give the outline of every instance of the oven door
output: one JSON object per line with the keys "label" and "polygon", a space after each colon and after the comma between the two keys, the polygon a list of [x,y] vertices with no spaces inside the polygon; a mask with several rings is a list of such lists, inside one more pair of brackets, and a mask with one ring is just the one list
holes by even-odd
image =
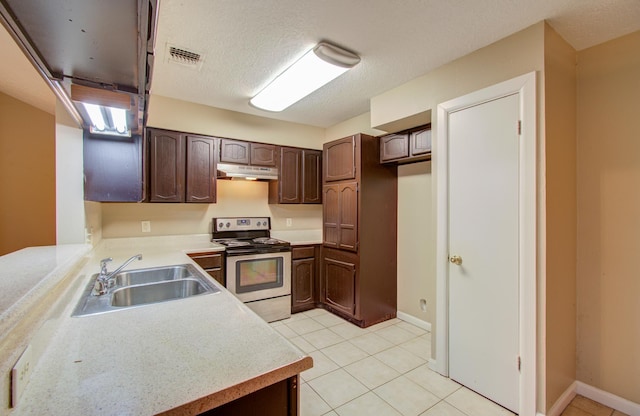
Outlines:
{"label": "oven door", "polygon": [[242,301],[247,302],[289,295],[291,294],[291,252],[278,252],[276,253],[269,253],[228,256],[226,264],[227,268],[227,289]]}

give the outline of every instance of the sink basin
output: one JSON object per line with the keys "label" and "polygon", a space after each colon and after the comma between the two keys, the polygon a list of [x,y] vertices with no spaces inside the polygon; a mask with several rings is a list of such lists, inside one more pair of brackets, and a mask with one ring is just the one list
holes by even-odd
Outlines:
{"label": "sink basin", "polygon": [[194,296],[216,293],[220,291],[209,279],[191,264],[182,264],[162,267],[139,269],[120,272],[113,277],[114,285],[103,296],[92,296],[92,290],[98,274],[94,274],[89,281],[81,298],[72,315],[77,316],[91,315],[127,309],[162,302],[178,300]]}
{"label": "sink basin", "polygon": [[193,272],[186,267],[188,265],[178,265],[176,266],[164,267],[160,268],[140,269],[121,272],[115,276],[115,286],[128,286],[163,281],[182,279],[193,276]]}
{"label": "sink basin", "polygon": [[116,290],[112,293],[111,305],[115,307],[126,307],[151,303],[163,302],[168,300],[184,298],[204,293],[207,289],[196,279],[188,278],[189,279],[176,280],[124,287]]}

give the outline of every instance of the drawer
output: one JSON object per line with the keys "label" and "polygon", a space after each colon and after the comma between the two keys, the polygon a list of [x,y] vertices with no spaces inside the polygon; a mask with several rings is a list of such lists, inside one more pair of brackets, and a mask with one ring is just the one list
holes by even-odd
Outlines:
{"label": "drawer", "polygon": [[189,255],[198,265],[205,269],[209,269],[218,268],[222,267],[222,254],[218,253],[214,254],[210,253],[197,253]]}
{"label": "drawer", "polygon": [[217,269],[215,270],[207,270],[207,273],[218,282],[222,285],[226,287],[225,280],[223,273],[221,269]]}
{"label": "drawer", "polygon": [[292,250],[292,258],[293,260],[297,259],[310,258],[315,257],[315,247],[311,246],[304,246],[300,247],[293,247]]}

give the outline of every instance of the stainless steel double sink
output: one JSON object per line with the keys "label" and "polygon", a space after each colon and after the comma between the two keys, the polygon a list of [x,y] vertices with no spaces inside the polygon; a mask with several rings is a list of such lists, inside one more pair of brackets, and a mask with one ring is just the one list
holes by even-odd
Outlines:
{"label": "stainless steel double sink", "polygon": [[114,284],[105,295],[97,296],[91,294],[98,274],[93,275],[72,315],[76,316],[91,315],[131,308],[149,304],[181,299],[211,293],[216,293],[220,291],[214,284],[191,264],[183,264],[170,266],[131,270],[118,273],[113,277]]}

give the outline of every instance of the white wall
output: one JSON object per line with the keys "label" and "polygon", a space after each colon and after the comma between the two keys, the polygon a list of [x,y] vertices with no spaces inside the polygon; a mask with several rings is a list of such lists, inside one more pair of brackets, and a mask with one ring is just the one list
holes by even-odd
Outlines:
{"label": "white wall", "polygon": [[83,142],[82,129],[75,125],[60,102],[56,106],[56,218],[57,244],[85,243],[85,225],[83,171]]}

